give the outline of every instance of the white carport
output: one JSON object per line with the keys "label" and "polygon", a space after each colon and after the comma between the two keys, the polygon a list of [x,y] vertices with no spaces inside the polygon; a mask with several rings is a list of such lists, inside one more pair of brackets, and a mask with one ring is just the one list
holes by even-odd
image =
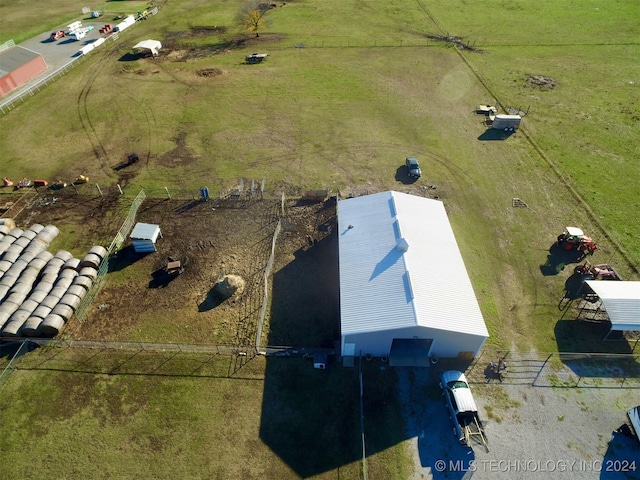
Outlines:
{"label": "white carport", "polygon": [[443,204],[439,201],[398,192],[389,191],[340,201],[337,208],[338,222],[339,268],[341,324],[341,350],[345,365],[351,364],[354,356],[388,357],[390,365],[426,366],[433,357],[459,357],[474,358],[489,335]]}
{"label": "white carport", "polygon": [[149,50],[153,56],[157,56],[159,51],[162,47],[161,42],[156,40],[145,40],[140,42],[133,47],[134,50]]}
{"label": "white carport", "polygon": [[595,293],[601,301],[608,315],[611,325],[610,333],[613,331],[640,331],[640,281],[614,281],[588,280],[586,283]]}

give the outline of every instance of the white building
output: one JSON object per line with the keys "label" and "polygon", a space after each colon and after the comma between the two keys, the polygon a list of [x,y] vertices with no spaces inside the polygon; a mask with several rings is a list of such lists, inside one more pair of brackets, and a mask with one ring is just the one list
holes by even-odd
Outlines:
{"label": "white building", "polygon": [[366,355],[388,358],[391,365],[429,365],[429,358],[475,357],[489,335],[443,204],[439,201],[392,191],[339,201],[337,211],[338,219],[341,327],[341,349],[345,365],[350,364],[355,356]]}

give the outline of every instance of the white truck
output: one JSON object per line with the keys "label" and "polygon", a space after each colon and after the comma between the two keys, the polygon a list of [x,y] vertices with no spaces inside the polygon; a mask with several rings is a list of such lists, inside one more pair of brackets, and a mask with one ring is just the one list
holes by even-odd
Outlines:
{"label": "white truck", "polygon": [[86,36],[89,31],[89,29],[85,28],[79,28],[79,29],[72,31],[69,36],[73,40],[78,41],[86,37]]}

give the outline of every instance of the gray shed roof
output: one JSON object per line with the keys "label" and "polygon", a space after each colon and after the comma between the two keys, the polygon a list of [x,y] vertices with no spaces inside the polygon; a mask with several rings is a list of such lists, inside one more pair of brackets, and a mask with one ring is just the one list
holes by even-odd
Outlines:
{"label": "gray shed roof", "polygon": [[42,56],[38,53],[17,45],[1,52],[0,53],[0,77],[7,75],[18,68],[36,58]]}

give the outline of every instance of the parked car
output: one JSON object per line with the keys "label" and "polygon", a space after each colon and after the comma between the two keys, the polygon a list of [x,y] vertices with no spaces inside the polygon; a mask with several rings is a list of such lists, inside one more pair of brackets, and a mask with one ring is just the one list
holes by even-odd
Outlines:
{"label": "parked car", "polygon": [[54,41],[64,37],[65,36],[65,32],[61,30],[53,32],[52,32],[50,36],[50,41]]}
{"label": "parked car", "polygon": [[407,157],[406,160],[406,167],[408,171],[408,175],[411,177],[416,178],[420,178],[421,176],[421,171],[420,166],[418,160],[414,157]]}
{"label": "parked car", "polygon": [[470,440],[472,436],[477,436],[479,441],[486,447],[486,441],[482,424],[478,416],[478,410],[465,375],[461,372],[456,370],[450,370],[444,372],[441,377],[440,387],[443,391],[445,401],[454,425],[453,431],[460,443],[464,445],[471,446]]}

